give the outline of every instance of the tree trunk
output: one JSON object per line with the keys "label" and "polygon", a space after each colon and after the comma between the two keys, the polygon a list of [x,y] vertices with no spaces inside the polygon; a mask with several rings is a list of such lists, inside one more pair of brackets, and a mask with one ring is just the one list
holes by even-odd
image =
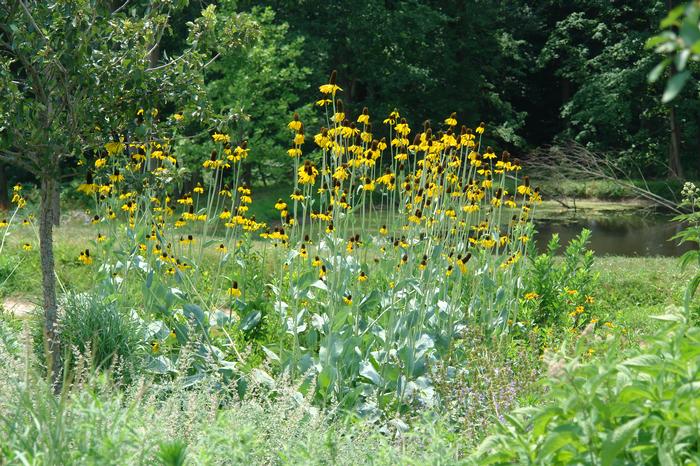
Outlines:
{"label": "tree trunk", "polygon": [[669,112],[670,134],[669,154],[668,165],[668,174],[670,178],[683,178],[683,172],[680,160],[680,151],[681,137],[674,105],[672,105]]}
{"label": "tree trunk", "polygon": [[44,324],[44,333],[46,345],[47,368],[55,391],[59,392],[61,388],[62,365],[58,331],[57,327],[58,313],[55,284],[56,286],[53,246],[53,227],[56,216],[55,207],[57,203],[55,199],[57,182],[53,175],[45,173],[40,177],[41,187],[41,197],[39,226],[40,250],[43,292]]}
{"label": "tree trunk", "polygon": [[60,212],[61,214],[60,205],[60,182],[57,180],[61,178],[57,176],[57,177],[54,181],[53,185],[52,204],[53,226],[60,227]]}
{"label": "tree trunk", "polygon": [[7,210],[10,206],[8,181],[5,170],[6,168],[4,163],[0,163],[0,210]]}

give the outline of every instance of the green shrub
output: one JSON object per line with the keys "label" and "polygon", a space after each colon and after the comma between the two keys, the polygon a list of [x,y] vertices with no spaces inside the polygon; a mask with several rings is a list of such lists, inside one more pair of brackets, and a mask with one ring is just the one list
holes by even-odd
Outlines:
{"label": "green shrub", "polygon": [[700,379],[700,328],[690,324],[682,314],[672,313],[657,318],[671,323],[649,340],[645,348],[622,353],[609,346],[601,359],[585,361],[594,331],[592,323],[578,341],[576,355],[569,359],[561,355],[551,360],[549,370],[547,405],[517,410],[500,428],[500,432],[486,439],[477,451],[475,459],[482,464],[595,464],[603,465],[624,464],[698,464],[700,435],[699,399]]}
{"label": "green shrub", "polygon": [[546,327],[570,321],[574,327],[584,327],[591,318],[598,275],[593,271],[594,257],[593,251],[586,248],[591,234],[589,230],[583,229],[579,236],[570,242],[561,258],[554,257],[560,247],[558,234],[553,235],[546,252],[532,259],[530,273],[525,275],[526,281],[526,317],[539,327]]}

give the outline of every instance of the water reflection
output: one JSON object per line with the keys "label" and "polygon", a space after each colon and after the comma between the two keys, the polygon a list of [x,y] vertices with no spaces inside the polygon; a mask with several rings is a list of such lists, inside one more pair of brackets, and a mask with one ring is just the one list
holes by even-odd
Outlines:
{"label": "water reflection", "polygon": [[632,212],[608,213],[604,215],[589,216],[584,212],[537,220],[536,227],[538,231],[537,248],[543,251],[554,233],[559,233],[560,244],[565,245],[584,228],[591,230],[590,247],[599,255],[644,256],[679,256],[693,246],[689,245],[678,246],[678,241],[669,240],[682,229],[681,225],[672,221],[673,216],[653,214],[641,210]]}

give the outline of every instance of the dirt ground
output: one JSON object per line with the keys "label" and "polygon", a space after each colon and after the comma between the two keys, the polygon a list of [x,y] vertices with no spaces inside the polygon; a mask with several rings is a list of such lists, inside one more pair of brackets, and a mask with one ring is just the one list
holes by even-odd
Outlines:
{"label": "dirt ground", "polygon": [[32,312],[37,305],[27,300],[20,297],[9,297],[2,300],[2,306],[7,312],[11,313],[20,318],[28,316]]}

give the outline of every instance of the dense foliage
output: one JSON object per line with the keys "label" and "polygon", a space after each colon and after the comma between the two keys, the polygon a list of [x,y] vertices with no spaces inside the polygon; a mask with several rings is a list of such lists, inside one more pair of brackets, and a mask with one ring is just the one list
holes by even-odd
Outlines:
{"label": "dense foliage", "polygon": [[[537,146],[573,140],[594,151],[609,152],[627,169],[653,177],[693,175],[698,171],[692,157],[699,152],[697,83],[690,80],[683,90],[684,99],[664,104],[659,97],[663,86],[646,80],[658,60],[644,45],[668,13],[669,2],[655,0],[610,2],[599,0],[564,2],[557,0],[494,2],[480,0],[442,1],[368,1],[350,5],[340,1],[264,2],[246,1],[210,2],[210,22],[230,17],[242,18],[241,13],[257,23],[257,40],[244,50],[233,50],[211,66],[205,78],[209,103],[226,115],[220,126],[235,128],[240,137],[255,142],[256,149],[246,163],[246,176],[250,182],[272,183],[286,179],[291,165],[280,154],[288,148],[272,120],[302,109],[302,102],[313,102],[317,97],[313,83],[320,82],[330,69],[339,69],[347,110],[357,116],[366,105],[383,114],[395,109],[410,115],[422,115],[436,122],[452,112],[492,126],[491,141],[522,152]],[[170,11],[169,26],[160,33],[155,55],[169,57],[187,50],[186,24],[198,17],[201,6],[185,2]],[[207,139],[196,136],[202,127],[194,122],[189,126],[194,152],[209,145]],[[692,58],[683,62],[683,78],[698,66]],[[219,42],[227,39],[210,35],[205,41],[224,51]],[[674,67],[657,70],[656,75],[672,76]],[[201,99],[190,111],[197,113],[206,107]],[[14,170],[10,181],[23,174]],[[241,25],[235,34],[240,34],[247,26]]]}

